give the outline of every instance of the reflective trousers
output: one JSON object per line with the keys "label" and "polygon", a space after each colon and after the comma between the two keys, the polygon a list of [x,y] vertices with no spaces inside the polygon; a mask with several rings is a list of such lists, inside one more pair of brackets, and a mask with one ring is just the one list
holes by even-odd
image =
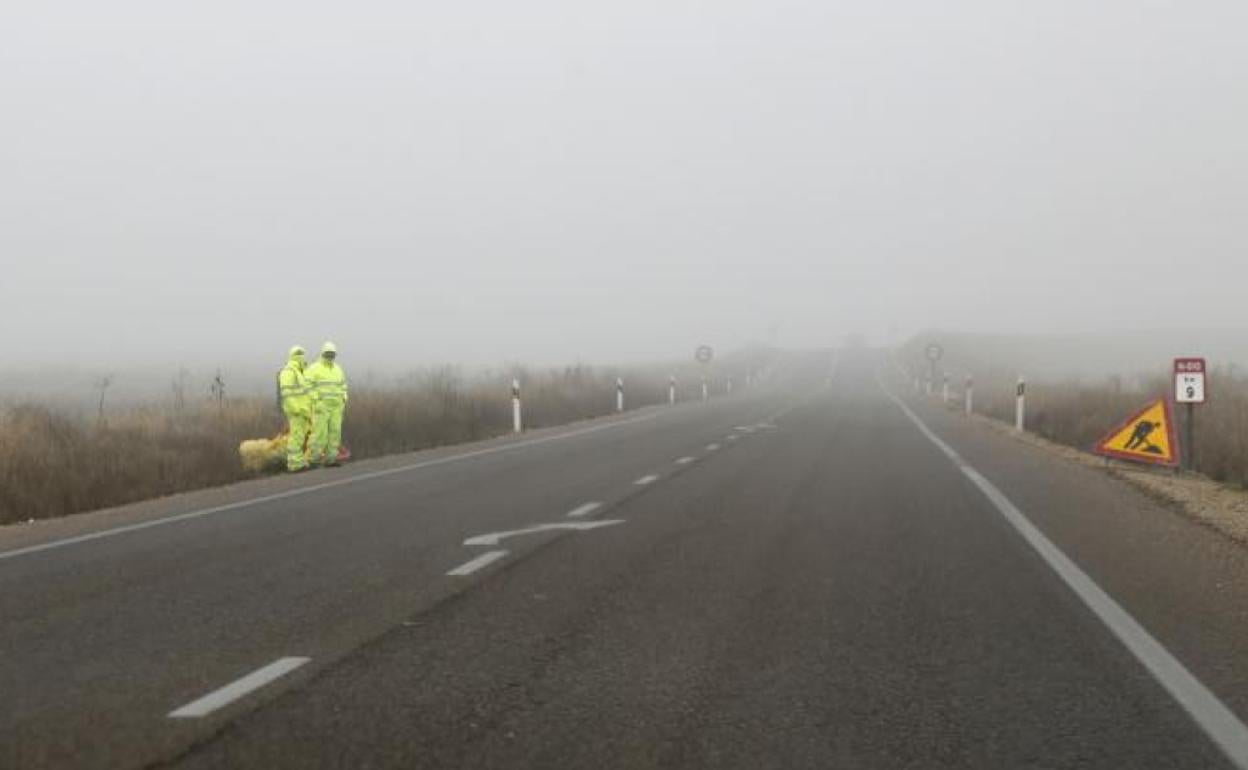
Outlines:
{"label": "reflective trousers", "polygon": [[341,442],[342,425],[345,403],[330,401],[322,401],[317,403],[313,410],[312,433],[310,444],[310,461],[315,464],[324,464],[336,462]]}
{"label": "reflective trousers", "polygon": [[286,412],[288,427],[288,438],[286,456],[287,471],[295,471],[300,470],[307,466],[305,448],[312,426],[311,416],[308,411]]}

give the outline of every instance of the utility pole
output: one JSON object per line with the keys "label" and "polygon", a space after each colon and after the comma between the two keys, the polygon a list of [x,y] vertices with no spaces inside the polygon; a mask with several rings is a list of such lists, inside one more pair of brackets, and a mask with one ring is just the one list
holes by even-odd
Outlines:
{"label": "utility pole", "polygon": [[221,370],[219,368],[210,386],[210,390],[214,399],[217,403],[219,410],[223,410],[225,393],[225,384]]}
{"label": "utility pole", "polygon": [[99,395],[97,413],[97,424],[103,425],[105,421],[105,403],[107,391],[112,384],[114,376],[111,374],[101,376],[97,382],[97,387],[99,391]]}

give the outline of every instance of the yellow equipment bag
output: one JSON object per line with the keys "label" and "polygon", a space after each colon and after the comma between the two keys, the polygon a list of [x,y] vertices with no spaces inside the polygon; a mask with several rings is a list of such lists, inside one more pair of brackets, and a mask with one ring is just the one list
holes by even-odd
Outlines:
{"label": "yellow equipment bag", "polygon": [[275,437],[266,439],[254,439],[242,441],[239,446],[239,453],[243,468],[248,472],[257,473],[268,471],[278,471],[285,468],[286,456],[287,434],[284,432]]}

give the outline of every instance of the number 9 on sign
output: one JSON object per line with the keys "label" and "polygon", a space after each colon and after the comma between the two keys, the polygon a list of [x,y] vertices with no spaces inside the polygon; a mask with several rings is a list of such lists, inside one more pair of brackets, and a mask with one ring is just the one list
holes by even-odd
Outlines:
{"label": "number 9 on sign", "polygon": [[1176,403],[1195,404],[1204,404],[1207,399],[1206,376],[1207,367],[1204,359],[1194,358],[1175,359],[1174,371],[1175,391],[1175,399]]}
{"label": "number 9 on sign", "polygon": [[1178,376],[1176,401],[1180,403],[1205,403],[1205,383],[1203,374],[1182,374]]}
{"label": "number 9 on sign", "polygon": [[1182,403],[1203,404],[1206,400],[1205,377],[1203,373],[1197,374],[1181,374],[1176,377],[1176,402]]}

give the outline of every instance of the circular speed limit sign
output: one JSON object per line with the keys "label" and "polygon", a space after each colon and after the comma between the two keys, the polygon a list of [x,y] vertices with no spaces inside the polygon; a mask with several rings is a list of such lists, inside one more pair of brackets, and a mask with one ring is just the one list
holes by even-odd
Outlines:
{"label": "circular speed limit sign", "polygon": [[935,362],[941,360],[944,352],[942,346],[936,343],[932,343],[927,346],[926,351],[926,356],[929,361]]}
{"label": "circular speed limit sign", "polygon": [[712,360],[714,355],[713,350],[710,346],[702,345],[696,349],[695,355],[695,359],[702,364],[707,364]]}

